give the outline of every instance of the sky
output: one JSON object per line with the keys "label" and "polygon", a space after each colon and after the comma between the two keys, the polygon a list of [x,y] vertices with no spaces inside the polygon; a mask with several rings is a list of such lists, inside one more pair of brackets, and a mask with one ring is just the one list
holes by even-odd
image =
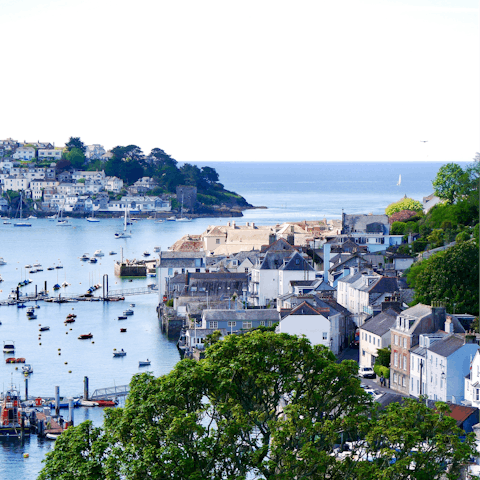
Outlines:
{"label": "sky", "polygon": [[50,141],[62,147],[71,136],[80,137],[85,144],[99,143],[108,149],[118,145],[137,144],[147,154],[153,148],[161,148],[179,161],[471,161],[480,149],[480,67],[479,2],[475,0],[156,0],[0,0],[0,37],[2,65],[0,77],[0,138],[13,138],[20,141]]}

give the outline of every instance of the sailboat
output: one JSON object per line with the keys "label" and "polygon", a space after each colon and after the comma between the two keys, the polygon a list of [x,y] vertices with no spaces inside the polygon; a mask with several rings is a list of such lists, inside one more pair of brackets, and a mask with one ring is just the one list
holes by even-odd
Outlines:
{"label": "sailboat", "polygon": [[[73,226],[65,219],[63,219],[63,209],[64,208],[60,209],[59,216],[57,224],[57,226]],[[65,201],[64,204],[65,206]]]}
{"label": "sailboat", "polygon": [[128,224],[127,217],[127,205],[125,205],[125,206],[124,227],[123,232],[117,232],[114,234],[115,238],[130,238],[131,236],[131,232],[129,233],[127,233],[127,222]]}
{"label": "sailboat", "polygon": [[184,216],[183,211],[183,193],[182,195],[181,210],[181,214],[180,218],[177,218],[176,221],[179,222],[188,222],[192,221],[192,219]]}
{"label": "sailboat", "polygon": [[91,216],[87,218],[87,221],[90,222],[100,222],[100,220],[96,218],[95,218],[94,214],[94,210],[92,207],[92,212]]}
{"label": "sailboat", "polygon": [[19,208],[19,220],[21,220],[13,225],[16,227],[30,227],[32,226],[31,223],[26,222],[22,222],[22,206],[23,202],[22,197],[22,191],[20,191]]}
{"label": "sailboat", "polygon": [[398,186],[402,185],[401,184],[401,174],[399,175],[399,179],[397,185]]}

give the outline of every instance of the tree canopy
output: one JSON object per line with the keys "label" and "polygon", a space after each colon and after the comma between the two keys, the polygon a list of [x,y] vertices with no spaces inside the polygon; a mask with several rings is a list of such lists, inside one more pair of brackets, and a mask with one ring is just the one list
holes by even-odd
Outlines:
{"label": "tree canopy", "polygon": [[[143,480],[147,479],[218,480],[226,478],[245,479],[322,479],[439,478],[448,462],[452,476],[458,473],[461,465],[473,451],[471,435],[462,444],[459,437],[461,433],[454,420],[444,414],[447,408],[438,403],[436,413],[414,399],[380,412],[362,388],[356,375],[358,367],[354,361],[336,362],[332,352],[323,346],[313,346],[304,338],[270,332],[253,331],[242,335],[231,335],[207,348],[205,359],[198,362],[188,359],[181,360],[169,374],[156,378],[146,372],[133,378],[125,407],[108,410],[103,429],[94,429],[88,422],[69,429],[57,439],[54,450],[47,454],[39,480],[83,478],[87,480],[102,479]],[[340,461],[336,458],[335,447],[345,440],[352,441],[350,454]]]}
{"label": "tree canopy", "polygon": [[432,183],[434,188],[435,195],[449,203],[454,203],[458,200],[477,192],[478,195],[478,182],[480,171],[480,164],[477,153],[476,161],[473,164],[469,165],[464,169],[459,165],[455,163],[449,163],[441,167]]}
{"label": "tree canopy", "polygon": [[418,303],[430,304],[434,301],[444,301],[448,310],[475,315],[479,315],[479,292],[478,288],[479,270],[479,264],[478,243],[473,239],[457,244],[422,261],[412,265],[407,275],[407,280],[410,287],[414,288],[415,292],[414,301]]}
{"label": "tree canopy", "polygon": [[404,198],[391,204],[385,209],[385,213],[389,216],[393,215],[392,214],[406,210],[417,212],[422,212],[423,207],[420,202],[411,198]]}
{"label": "tree canopy", "polygon": [[65,146],[68,152],[75,148],[80,150],[84,155],[86,152],[86,147],[79,137],[70,137],[69,141],[65,144]]}

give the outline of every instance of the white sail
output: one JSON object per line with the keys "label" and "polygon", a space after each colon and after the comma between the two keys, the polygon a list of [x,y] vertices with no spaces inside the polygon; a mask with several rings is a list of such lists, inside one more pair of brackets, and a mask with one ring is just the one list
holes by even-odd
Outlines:
{"label": "white sail", "polygon": [[402,185],[401,184],[401,174],[399,175],[399,179],[397,185],[398,186]]}

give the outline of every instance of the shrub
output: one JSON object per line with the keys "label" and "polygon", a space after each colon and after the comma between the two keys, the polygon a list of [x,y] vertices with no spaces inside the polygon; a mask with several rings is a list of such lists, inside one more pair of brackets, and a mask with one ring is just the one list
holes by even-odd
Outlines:
{"label": "shrub", "polygon": [[421,202],[410,198],[404,198],[399,201],[391,204],[385,209],[385,213],[389,216],[393,214],[404,210],[408,210],[416,212],[422,212],[423,208]]}
{"label": "shrub", "polygon": [[389,379],[390,375],[390,369],[384,366],[378,365],[374,365],[374,371],[378,377],[381,377],[383,373],[383,375],[385,379]]}

